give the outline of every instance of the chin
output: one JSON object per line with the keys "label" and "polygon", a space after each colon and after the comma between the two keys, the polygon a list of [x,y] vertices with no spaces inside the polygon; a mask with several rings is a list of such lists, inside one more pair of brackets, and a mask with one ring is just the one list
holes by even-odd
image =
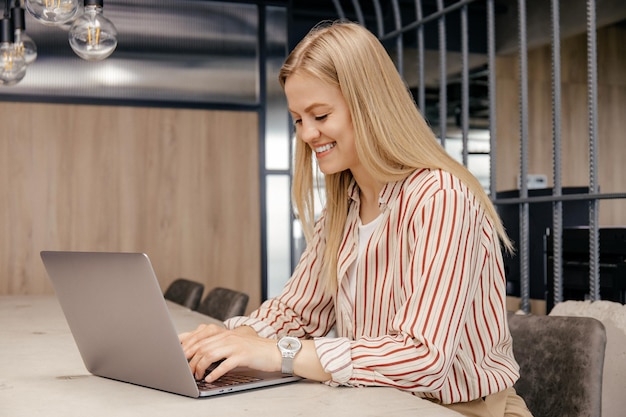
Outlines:
{"label": "chin", "polygon": [[344,170],[337,169],[320,167],[320,171],[325,175],[330,175],[338,173]]}
{"label": "chin", "polygon": [[344,171],[350,169],[345,166],[343,165],[338,165],[332,161],[328,160],[329,161],[321,161],[321,164],[319,160],[317,162],[320,171],[325,175],[330,175],[340,173]]}

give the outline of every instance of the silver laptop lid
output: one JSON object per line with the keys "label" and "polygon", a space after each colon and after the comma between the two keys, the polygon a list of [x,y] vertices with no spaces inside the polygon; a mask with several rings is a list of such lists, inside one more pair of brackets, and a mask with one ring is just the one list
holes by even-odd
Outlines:
{"label": "silver laptop lid", "polygon": [[87,370],[96,375],[192,397],[206,397],[299,381],[301,377],[284,375],[279,372],[263,372],[245,368],[237,368],[208,387],[203,383],[200,390],[192,374],[179,342],[178,335],[156,277],[147,255],[141,253],[61,252],[43,251],[41,255]]}
{"label": "silver laptop lid", "polygon": [[140,253],[115,253],[59,252],[43,251],[41,256],[87,370],[93,374],[192,397],[199,396],[198,388],[179,343],[176,330],[152,267],[147,255]]}

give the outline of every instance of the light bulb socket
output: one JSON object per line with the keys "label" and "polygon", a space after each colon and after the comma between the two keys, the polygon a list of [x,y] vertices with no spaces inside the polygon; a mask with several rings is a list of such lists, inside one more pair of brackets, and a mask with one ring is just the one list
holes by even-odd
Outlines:
{"label": "light bulb socket", "polygon": [[91,6],[103,7],[103,1],[105,0],[84,0],[84,7]]}
{"label": "light bulb socket", "polygon": [[13,22],[15,30],[19,29],[23,31],[27,30],[26,29],[25,16],[25,11],[23,8],[16,6],[11,9],[11,18]]}
{"label": "light bulb socket", "polygon": [[0,19],[0,43],[8,42],[10,43],[14,43],[15,37],[15,31],[13,23],[11,20],[5,17],[5,18]]}

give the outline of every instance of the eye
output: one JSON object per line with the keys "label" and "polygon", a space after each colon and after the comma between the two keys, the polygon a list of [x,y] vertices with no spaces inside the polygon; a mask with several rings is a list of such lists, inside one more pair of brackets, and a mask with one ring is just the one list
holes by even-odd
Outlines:
{"label": "eye", "polygon": [[328,115],[329,114],[323,114],[325,115],[317,116],[315,118],[316,121],[321,121],[326,119]]}

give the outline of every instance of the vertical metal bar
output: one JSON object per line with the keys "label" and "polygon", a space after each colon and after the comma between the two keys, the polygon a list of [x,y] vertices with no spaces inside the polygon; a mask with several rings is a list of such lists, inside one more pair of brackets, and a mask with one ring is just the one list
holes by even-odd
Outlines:
{"label": "vertical metal bar", "polygon": [[[590,193],[598,194],[597,169],[597,51],[596,28],[596,4],[595,0],[587,0],[587,41],[588,101],[589,123],[589,160],[590,182]],[[599,199],[594,199],[590,201],[589,223],[590,259],[589,257],[590,273],[589,281],[590,289],[590,299],[593,301],[600,299],[600,290],[599,282],[600,278],[599,259],[599,238],[598,219]]]}
{"label": "vertical metal bar", "polygon": [[[440,75],[439,98],[440,137],[441,144],[445,149],[445,145],[447,133],[447,59],[446,28],[445,13],[442,16],[438,18],[439,40]],[[444,9],[443,0],[437,0],[437,5],[438,11],[442,11]]]}
{"label": "vertical metal bar", "polygon": [[[403,38],[404,36],[402,31],[396,37],[397,64],[398,71],[402,77],[403,76],[404,62]],[[396,30],[401,30],[402,24],[400,12],[400,8],[397,0],[392,0],[391,4],[392,4],[393,13]]]}
{"label": "vertical metal bar", "polygon": [[345,14],[341,5],[340,0],[333,0],[333,3],[337,12],[339,19],[345,19]]}
{"label": "vertical metal bar", "polygon": [[359,0],[352,0],[353,7],[354,7],[358,22],[362,25],[365,26],[365,21],[364,17],[360,4]]}
{"label": "vertical metal bar", "polygon": [[[266,300],[268,296],[268,256],[267,233],[267,211],[266,207],[267,201],[267,177],[265,148],[267,115],[266,106],[261,104],[258,111],[259,123],[258,122],[259,146],[259,164],[260,218],[260,235],[261,243],[260,247],[261,285],[261,294],[262,300]],[[258,42],[257,47],[259,51],[259,76],[259,103],[267,103],[267,42],[266,31],[267,15],[265,6],[261,5],[257,8],[258,18]]]}
{"label": "vertical metal bar", "polygon": [[[553,196],[562,196],[561,171],[561,114],[562,110],[561,105],[561,85],[560,32],[559,9],[559,0],[551,0],[552,51],[552,101],[553,123]],[[562,201],[557,201],[553,203],[553,229],[552,233],[553,241],[553,301],[555,305],[563,300],[563,288],[562,277],[563,273],[562,260],[562,238],[563,230]]]}
{"label": "vertical metal bar", "polygon": [[497,136],[496,129],[497,123],[496,109],[497,105],[496,92],[496,80],[495,41],[495,19],[494,0],[487,0],[487,38],[488,76],[489,113],[490,158],[490,196],[493,201],[496,197],[497,183],[496,169],[497,171]]}
{"label": "vertical metal bar", "polygon": [[461,10],[461,37],[462,69],[462,95],[461,112],[462,134],[462,162],[464,166],[468,167],[468,146],[469,124],[469,88],[468,49],[468,6],[464,5]]}
{"label": "vertical metal bar", "polygon": [[[417,27],[417,49],[418,61],[417,65],[418,71],[418,106],[423,116],[426,114],[425,93],[424,63],[424,28],[422,24]],[[419,23],[422,19],[422,9],[421,0],[415,0],[416,18]]]}
{"label": "vertical metal bar", "polygon": [[[528,199],[527,178],[528,154],[528,86],[527,51],[526,10],[526,4],[525,0],[518,0],[519,36],[520,94],[520,175],[519,179],[520,187],[520,198],[524,199]],[[519,250],[520,258],[520,283],[521,309],[526,313],[530,312],[529,271],[529,202],[524,202],[520,204],[520,246]]]}
{"label": "vertical metal bar", "polygon": [[384,34],[384,27],[383,20],[382,11],[379,0],[373,0],[377,26],[378,36],[381,39]]}

